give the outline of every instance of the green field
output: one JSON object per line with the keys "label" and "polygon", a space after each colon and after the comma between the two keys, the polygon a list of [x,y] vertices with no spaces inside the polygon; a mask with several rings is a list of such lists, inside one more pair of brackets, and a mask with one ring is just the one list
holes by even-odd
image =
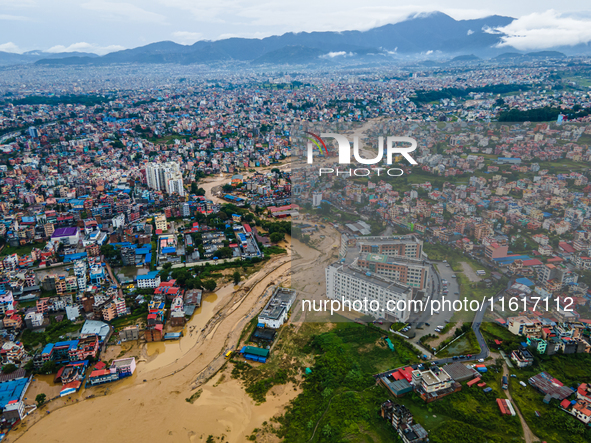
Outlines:
{"label": "green field", "polygon": [[[258,432],[264,433],[275,433],[286,442],[317,442],[366,441],[383,442],[396,441],[396,435],[393,429],[377,415],[380,405],[389,397],[381,387],[376,386],[372,374],[418,361],[416,351],[402,339],[375,328],[352,323],[321,324],[317,323],[304,323],[296,334],[293,325],[283,332],[267,365],[246,369],[237,364],[232,374],[244,380],[246,391],[258,401],[262,401],[260,394],[274,384],[280,384],[302,376],[306,367],[312,368],[311,374],[304,376],[301,385],[303,391],[292,403],[279,421],[279,428],[267,426]],[[395,353],[389,349],[383,339],[387,333],[395,346]]]}
{"label": "green field", "polygon": [[481,389],[476,386],[469,388],[463,382],[462,391],[455,393],[429,404],[425,404],[416,394],[408,395],[392,401],[401,403],[409,408],[418,422],[422,424],[429,433],[430,441],[434,443],[463,442],[474,443],[489,442],[517,442],[521,441],[522,430],[518,417],[501,416],[496,402],[496,398],[505,398],[504,392],[500,387],[501,372],[496,372],[495,367],[491,366],[489,372],[483,374],[482,378],[493,391],[487,394]]}
{"label": "green field", "polygon": [[[518,371],[512,371],[517,374],[517,378],[510,378],[510,390],[515,403],[519,408],[528,425],[534,434],[545,441],[560,443],[582,443],[591,441],[591,428],[585,429],[584,425],[575,418],[558,408],[558,400],[552,400],[549,405],[543,402],[543,395],[530,386],[523,387],[519,385],[519,381],[527,382],[528,377]],[[540,412],[540,417],[536,416],[535,411]],[[552,371],[551,375],[556,376]]]}
{"label": "green field", "polygon": [[46,245],[43,243],[31,243],[21,246],[13,247],[6,244],[0,253],[0,256],[6,256],[11,255],[16,253],[20,256],[18,257],[30,254],[33,249],[36,248],[41,249]]}
{"label": "green field", "polygon": [[[395,348],[393,353],[384,343],[384,331],[353,323],[323,324],[305,322],[297,333],[291,327],[283,332],[268,363],[255,369],[236,363],[233,375],[243,379],[247,390],[251,395],[258,395],[252,391],[292,380],[308,366],[312,373],[303,377],[301,394],[295,399],[276,423],[266,425],[252,434],[251,439],[265,439],[264,434],[273,433],[286,442],[386,442],[399,441],[392,427],[378,416],[380,405],[390,397],[389,391],[374,382],[373,374],[417,361],[415,351],[399,337],[390,336]],[[486,395],[480,388],[468,388],[427,405],[414,393],[392,401],[406,404],[415,415],[415,419],[430,432],[430,441],[437,443],[460,441],[471,443],[499,443],[521,441],[521,427],[517,417],[500,416],[495,399],[504,395],[500,387],[500,374],[492,371],[483,376],[494,391]]]}
{"label": "green field", "polygon": [[480,348],[473,330],[471,328],[466,334],[459,339],[454,342],[437,353],[437,357],[441,358],[459,355],[473,354],[474,355],[480,353]]}

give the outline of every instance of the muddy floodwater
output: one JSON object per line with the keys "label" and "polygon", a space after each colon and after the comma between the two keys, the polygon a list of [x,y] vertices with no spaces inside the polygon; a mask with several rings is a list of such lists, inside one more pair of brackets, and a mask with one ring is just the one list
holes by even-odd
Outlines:
{"label": "muddy floodwater", "polygon": [[[229,285],[222,287],[214,293],[205,295],[201,306],[182,330],[183,336],[180,340],[145,344],[133,347],[129,355],[135,355],[138,362],[135,374],[131,377],[84,390],[71,398],[54,400],[31,414],[2,442],[77,442],[89,440],[119,442],[204,442],[208,435],[224,436],[224,442],[243,443],[251,432],[273,416],[281,412],[285,405],[300,392],[290,384],[274,388],[263,405],[257,405],[245,392],[240,382],[230,377],[231,367],[225,366],[224,354],[227,350],[236,346],[243,328],[257,315],[265,304],[272,285],[288,281],[291,269],[291,256],[275,256],[239,286]],[[52,376],[42,376],[34,383],[27,393],[28,403],[33,403],[34,395],[43,391],[49,397],[58,395],[62,384],[54,385]],[[202,390],[201,395],[192,403],[185,400],[196,392],[197,387]]]}

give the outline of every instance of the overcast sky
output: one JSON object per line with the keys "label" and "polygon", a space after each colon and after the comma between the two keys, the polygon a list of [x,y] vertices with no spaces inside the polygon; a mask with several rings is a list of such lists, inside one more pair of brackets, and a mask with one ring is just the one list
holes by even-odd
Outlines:
{"label": "overcast sky", "polygon": [[278,0],[128,0],[124,2],[109,0],[0,0],[0,51],[21,52],[37,49],[55,52],[72,51],[94,52],[100,54],[166,40],[184,44],[191,44],[198,40],[216,40],[233,36],[258,38],[287,32],[360,30],[400,21],[417,12],[441,11],[458,20],[483,17],[494,14],[509,16],[519,19],[502,31],[509,35],[506,43],[523,50],[538,49],[560,45],[570,45],[591,42],[591,2],[584,0],[559,1],[553,0],[498,0],[494,2],[474,0],[413,0],[413,6],[409,6],[407,1],[393,0]]}

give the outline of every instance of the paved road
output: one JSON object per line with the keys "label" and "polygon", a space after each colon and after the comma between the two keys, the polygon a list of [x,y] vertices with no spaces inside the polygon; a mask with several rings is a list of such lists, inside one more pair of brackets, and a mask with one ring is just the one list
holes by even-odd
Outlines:
{"label": "paved road", "polygon": [[[437,335],[435,329],[439,326],[445,326],[452,318],[453,312],[449,310],[440,310],[438,314],[431,315],[430,303],[434,300],[441,301],[443,296],[452,303],[460,297],[459,292],[459,285],[455,277],[451,277],[456,273],[445,263],[439,262],[436,269],[434,263],[435,262],[431,262],[430,279],[429,287],[427,293],[429,300],[429,306],[426,311],[412,314],[409,323],[414,327],[423,322],[421,329],[415,329],[416,337],[410,341],[418,345],[420,336],[431,334]],[[440,294],[443,288],[443,280],[447,281],[448,294],[444,295]],[[439,269],[439,274],[436,270]],[[429,325],[424,324],[429,322]]]}

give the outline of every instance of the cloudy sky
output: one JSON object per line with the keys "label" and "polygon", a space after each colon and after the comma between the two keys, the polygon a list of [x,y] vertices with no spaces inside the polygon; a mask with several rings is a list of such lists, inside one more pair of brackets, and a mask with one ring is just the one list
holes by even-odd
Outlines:
{"label": "cloudy sky", "polygon": [[587,0],[573,0],[566,2],[551,0],[499,0],[495,2],[476,0],[413,0],[413,6],[402,0],[371,0],[367,1],[337,0],[129,0],[124,1],[100,0],[0,0],[0,51],[21,52],[37,49],[54,52],[81,51],[103,54],[122,49],[135,47],[158,41],[170,40],[183,44],[191,44],[198,40],[216,40],[233,36],[258,38],[287,32],[360,30],[400,21],[417,12],[441,11],[459,20],[483,17],[494,14],[510,16],[518,19],[502,30],[508,35],[505,43],[524,50],[539,49],[560,45],[574,45],[591,41],[591,3]]}

